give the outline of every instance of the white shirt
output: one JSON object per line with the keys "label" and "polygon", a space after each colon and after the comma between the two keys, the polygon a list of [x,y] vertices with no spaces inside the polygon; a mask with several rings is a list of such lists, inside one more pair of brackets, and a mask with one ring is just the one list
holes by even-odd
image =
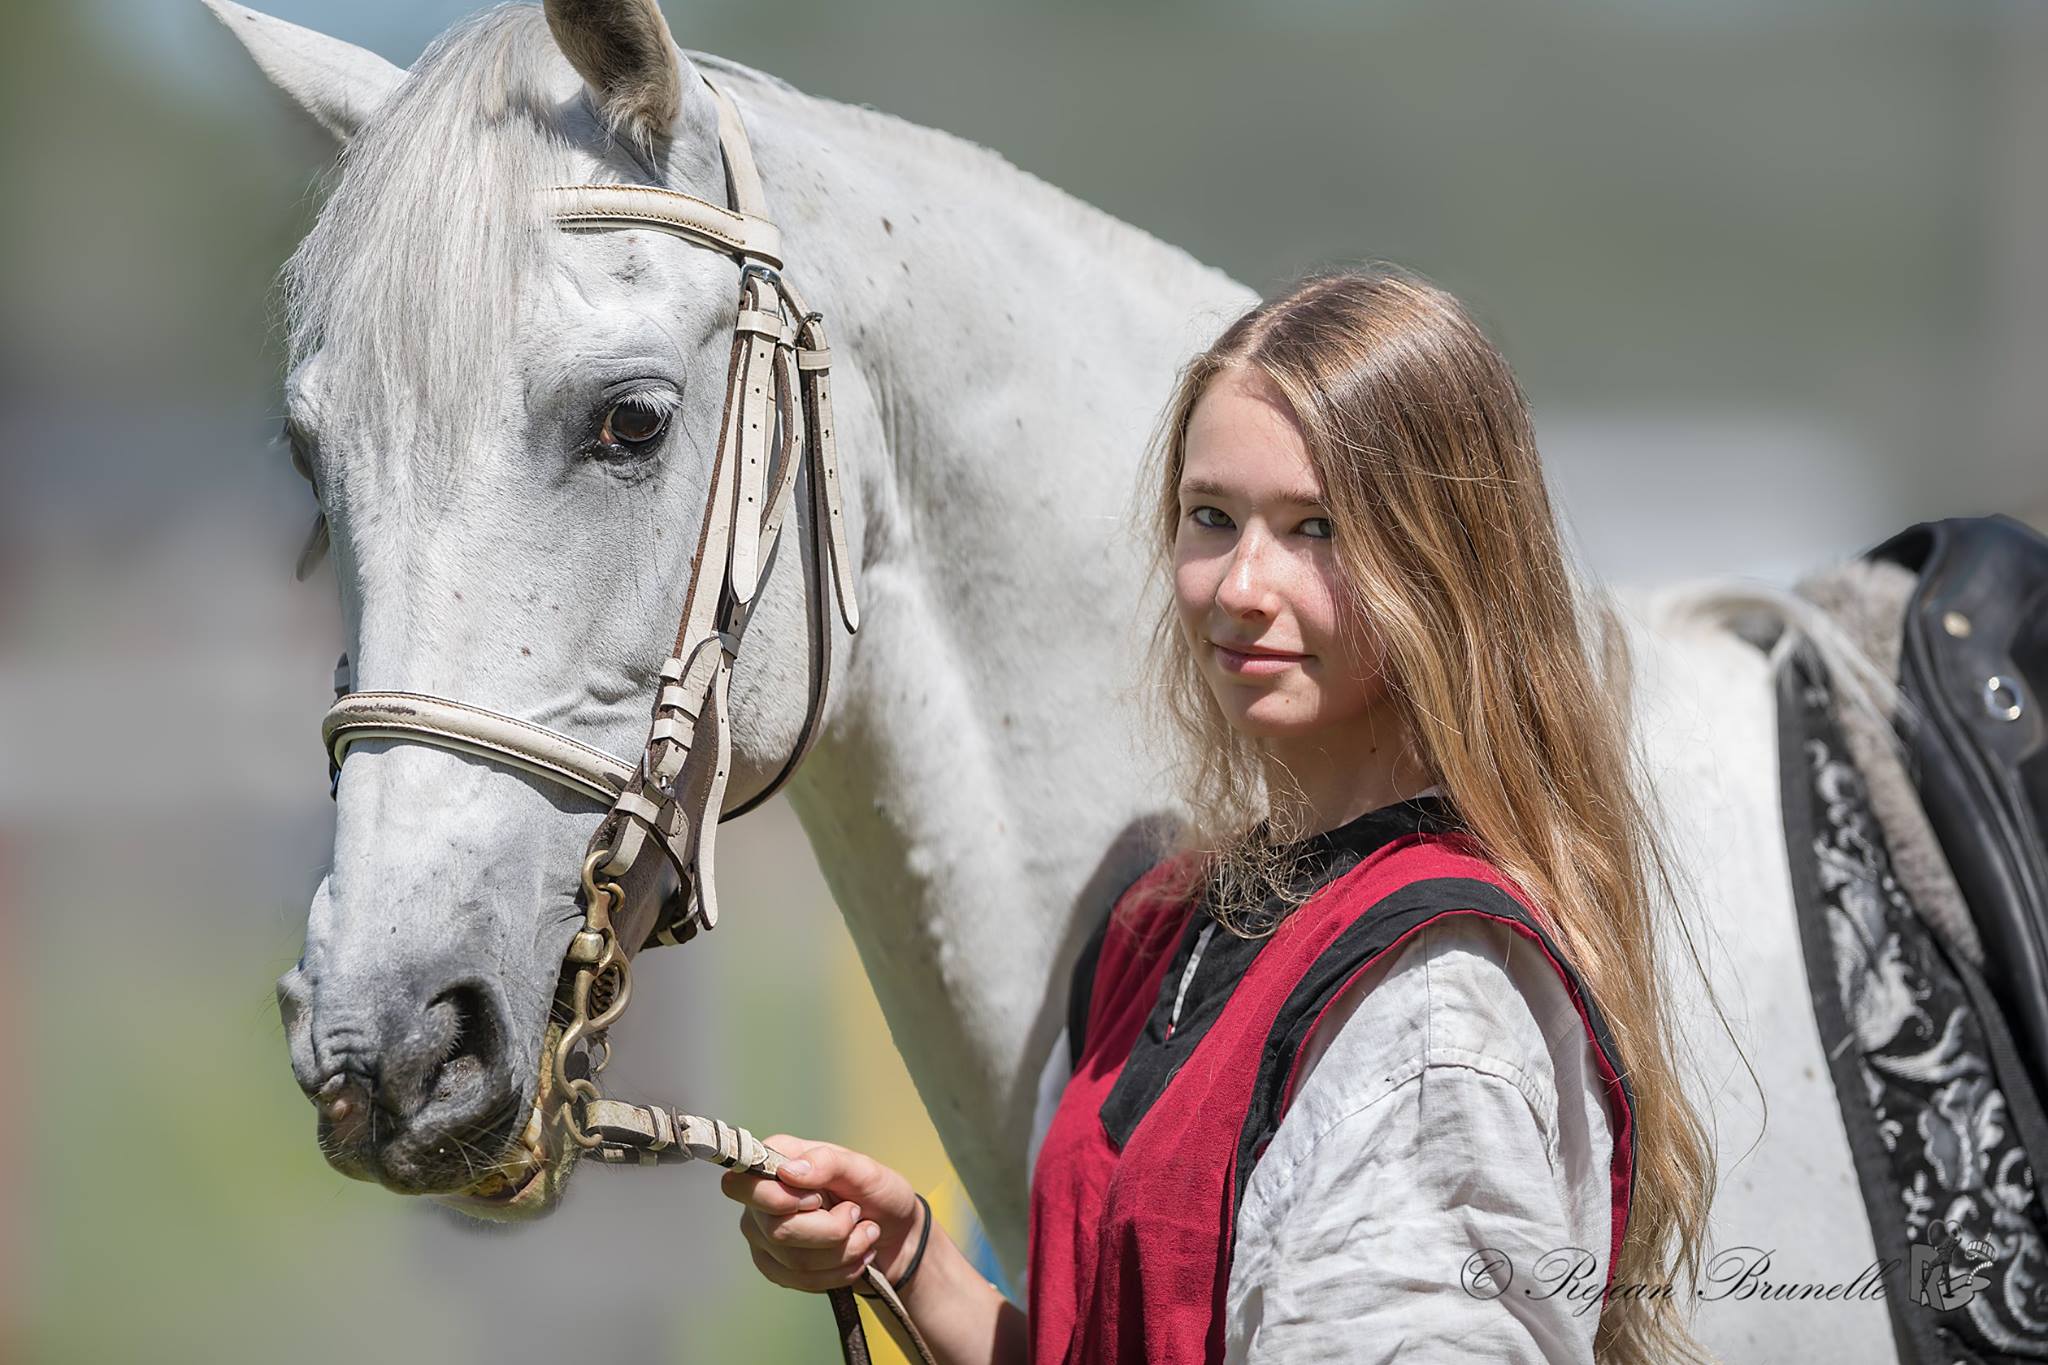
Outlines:
{"label": "white shirt", "polygon": [[[1238,1213],[1226,1304],[1226,1361],[1253,1362],[1590,1362],[1610,1250],[1610,1126],[1594,1049],[1561,978],[1534,942],[1503,923],[1459,914],[1432,924],[1376,963],[1337,999],[1306,1042],[1296,1094],[1250,1178]],[[1031,1168],[1069,1073],[1064,1031],[1043,1074],[1029,1153]],[[1506,1293],[1480,1298],[1465,1289],[1467,1259],[1487,1247],[1507,1254],[1514,1268]]]}

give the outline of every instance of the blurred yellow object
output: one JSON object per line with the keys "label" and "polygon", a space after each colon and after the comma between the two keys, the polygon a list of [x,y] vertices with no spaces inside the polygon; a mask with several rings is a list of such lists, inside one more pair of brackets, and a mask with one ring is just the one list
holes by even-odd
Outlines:
{"label": "blurred yellow object", "polygon": [[[839,935],[829,979],[832,983],[830,1010],[837,1047],[830,1069],[843,1079],[845,1132],[817,1135],[866,1153],[904,1173],[928,1199],[938,1223],[965,1248],[974,1218],[973,1208],[947,1159],[914,1084],[890,1040],[887,1024],[850,938]],[[909,1363],[870,1308],[861,1305],[875,1362]]]}

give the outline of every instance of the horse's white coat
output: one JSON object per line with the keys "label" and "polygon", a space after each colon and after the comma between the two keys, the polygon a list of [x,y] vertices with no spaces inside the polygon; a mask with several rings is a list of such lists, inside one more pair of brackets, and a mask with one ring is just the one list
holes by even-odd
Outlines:
{"label": "horse's white coat", "polygon": [[[1136,461],[1176,365],[1252,296],[1241,286],[956,139],[801,94],[748,70],[700,57],[742,108],[794,278],[832,325],[840,445],[864,629],[842,647],[827,731],[789,791],[912,1074],[996,1247],[1013,1269],[1021,1260],[1032,1083],[1058,1025],[1077,923],[1148,861],[1142,833],[1160,798],[1132,716],[1116,701],[1151,594],[1129,527]],[[361,687],[419,687],[525,715],[625,754],[637,746],[701,506],[734,283],[728,262],[654,233],[562,234],[540,276],[523,281],[509,372],[472,372],[457,400],[483,403],[481,432],[460,449],[392,451],[377,441],[399,416],[322,389],[345,358],[314,352],[292,375],[293,412],[315,432]],[[1805,990],[1778,823],[1773,708],[1760,655],[1725,631],[1673,628],[1655,604],[1636,631],[1644,741],[1710,929],[1703,947],[1771,1101],[1768,1130],[1724,1037],[1703,1013],[1695,1031],[1728,1181],[1716,1206],[1717,1245],[1773,1248],[1773,1279],[1848,1280],[1872,1247]],[[306,968],[285,981],[327,1019],[359,1016],[398,973],[441,954],[483,955],[500,977],[529,1056],[573,913],[574,868],[594,814],[499,769],[434,750],[377,746],[352,757],[341,785],[335,862],[309,916]],[[803,635],[793,561],[778,559],[736,675],[735,805],[778,766],[802,713]],[[1707,1304],[1706,1340],[1733,1358],[1892,1358],[1882,1304]],[[681,438],[646,477],[621,479],[567,455],[577,415],[605,382],[651,375],[682,390]],[[320,113],[392,97],[334,91],[333,73],[377,69],[275,21],[236,26],[273,78]],[[703,90],[688,82],[670,183],[711,198]],[[461,41],[530,50],[546,31],[518,15],[493,15]],[[562,152],[579,178],[638,179],[645,170],[572,139]],[[559,58],[548,64],[562,129],[577,129],[576,81]],[[322,1024],[292,1035],[301,1080],[318,1076]],[[463,308],[466,299],[419,297],[420,312]]]}
{"label": "horse's white coat", "polygon": [[1709,1271],[1696,1328],[1702,1340],[1726,1361],[1893,1360],[1896,1352],[1883,1299],[1770,1299],[1765,1284],[1849,1285],[1877,1257],[1808,990],[1784,843],[1774,694],[1766,656],[1717,622],[1713,606],[1729,585],[1705,582],[1623,597],[1637,687],[1634,717],[1680,879],[1684,908],[1706,975],[1730,1020],[1742,1056],[1709,1006],[1680,939],[1666,943],[1667,968],[1693,1057],[1692,1093],[1713,1125],[1722,1182],[1713,1208]]}

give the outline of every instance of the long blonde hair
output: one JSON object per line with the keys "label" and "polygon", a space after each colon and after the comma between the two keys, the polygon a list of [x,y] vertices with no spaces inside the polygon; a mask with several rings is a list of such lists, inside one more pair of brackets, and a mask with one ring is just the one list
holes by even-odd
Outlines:
{"label": "long blonde hair", "polygon": [[[1604,1364],[1707,1359],[1678,1312],[1700,1277],[1715,1167],[1710,1133],[1681,1087],[1675,1020],[1659,972],[1660,904],[1676,904],[1674,878],[1634,768],[1628,730],[1629,660],[1613,606],[1570,574],[1542,472],[1526,401],[1505,361],[1453,296],[1406,272],[1381,267],[1312,279],[1243,315],[1184,369],[1154,442],[1150,550],[1170,582],[1186,436],[1196,404],[1216,376],[1241,366],[1267,379],[1291,410],[1321,481],[1353,619],[1369,623],[1385,648],[1387,685],[1420,757],[1484,855],[1522,889],[1577,970],[1609,1025],[1634,1097],[1636,1178],[1616,1285],[1671,1285],[1670,1292],[1616,1292],[1602,1308],[1595,1354]],[[1302,896],[1257,741],[1233,728],[1215,701],[1170,596],[1152,634],[1145,686],[1180,766],[1180,797],[1190,820],[1167,855],[1186,872],[1160,888],[1168,896],[1204,889],[1211,912],[1236,933],[1268,932]]]}

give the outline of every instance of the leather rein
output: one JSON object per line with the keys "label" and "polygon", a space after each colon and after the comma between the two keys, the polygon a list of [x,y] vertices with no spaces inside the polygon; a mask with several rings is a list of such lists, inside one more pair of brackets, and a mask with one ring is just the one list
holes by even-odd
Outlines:
{"label": "leather rein", "polygon": [[[665,188],[623,184],[558,186],[543,190],[554,222],[568,229],[653,228],[733,258],[739,267],[739,298],[711,487],[673,648],[661,670],[644,752],[634,764],[544,726],[457,700],[412,691],[347,691],[347,657],[337,671],[337,698],[321,726],[335,776],[353,746],[370,739],[425,744],[508,765],[609,807],[585,849],[579,897],[585,920],[567,950],[555,1005],[568,1019],[544,1053],[536,1107],[588,1156],[608,1163],[650,1166],[697,1159],[773,1177],[784,1158],[742,1128],[663,1107],[605,1099],[596,1082],[611,1054],[606,1035],[630,999],[630,956],[613,918],[625,903],[620,881],[651,847],[675,870],[679,884],[639,948],[686,941],[718,921],[713,859],[716,826],[762,804],[788,781],[816,739],[829,689],[833,635],[827,581],[849,634],[858,631],[859,617],[845,539],[829,387],[830,354],[822,321],[782,274],[782,250],[740,116],[725,93],[704,77],[715,101],[730,202],[725,206]],[[802,731],[777,777],[733,811],[722,810],[730,762],[730,676],[768,562],[779,543],[801,471],[809,501],[806,613],[811,635],[808,703]],[[829,1295],[847,1365],[867,1365],[868,1349],[850,1288]],[[933,1358],[885,1276],[871,1264],[863,1277],[927,1365]],[[325,544],[320,522],[299,565],[302,577]]]}

